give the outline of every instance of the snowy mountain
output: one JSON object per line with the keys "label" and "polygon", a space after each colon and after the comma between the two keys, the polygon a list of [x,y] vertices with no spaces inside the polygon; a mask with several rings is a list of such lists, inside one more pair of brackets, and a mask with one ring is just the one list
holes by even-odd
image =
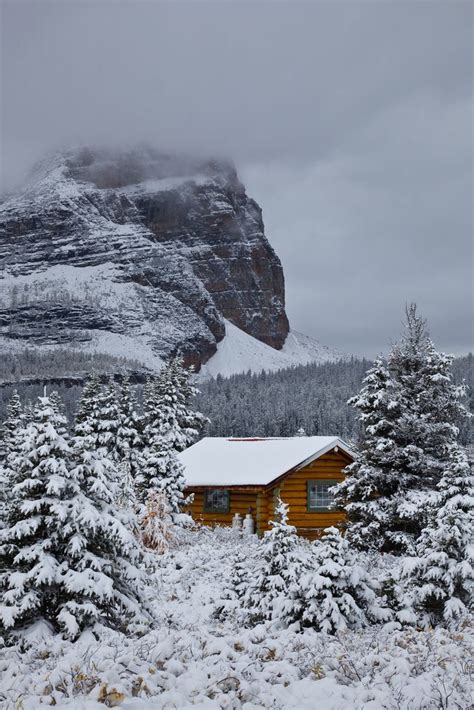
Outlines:
{"label": "snowy mountain", "polygon": [[284,278],[281,263],[265,236],[260,206],[247,195],[233,166],[228,162],[167,155],[148,148],[119,152],[81,148],[55,153],[36,166],[23,190],[0,203],[0,352],[11,354],[32,346],[46,351],[59,347],[90,352],[98,352],[135,359],[152,369],[159,368],[163,359],[178,352],[198,368],[206,362],[206,373],[273,370],[299,363],[336,359],[333,352],[301,334],[290,333],[285,309]]}
{"label": "snowy mountain", "polygon": [[225,377],[250,371],[254,373],[265,371],[270,372],[312,362],[319,363],[336,361],[345,357],[343,353],[320,344],[314,339],[291,330],[281,350],[277,350],[254,338],[237,327],[227,320],[225,324],[226,332],[225,336],[217,347],[217,352],[201,369],[201,378],[214,377],[219,374]]}

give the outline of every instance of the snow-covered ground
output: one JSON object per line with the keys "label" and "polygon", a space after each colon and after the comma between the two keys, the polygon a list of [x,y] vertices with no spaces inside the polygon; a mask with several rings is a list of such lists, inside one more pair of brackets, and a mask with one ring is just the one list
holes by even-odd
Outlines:
{"label": "snow-covered ground", "polygon": [[216,354],[204,365],[201,371],[201,377],[214,377],[219,374],[225,377],[249,371],[258,373],[264,370],[268,372],[276,371],[281,369],[314,362],[318,363],[336,361],[344,357],[343,353],[330,348],[309,337],[291,330],[282,349],[279,351],[254,338],[226,320],[226,334],[224,338],[218,345]]}
{"label": "snow-covered ground", "polygon": [[472,677],[473,667],[472,626],[465,625],[451,633],[440,628],[426,632],[400,628],[395,624],[372,627],[366,631],[346,632],[332,636],[296,628],[280,629],[268,623],[245,629],[231,618],[220,622],[212,615],[222,601],[222,580],[227,577],[232,553],[241,545],[251,554],[254,537],[241,537],[229,530],[203,531],[194,534],[178,550],[163,557],[154,583],[158,620],[156,628],[139,639],[110,631],[86,632],[75,644],[37,632],[37,639],[26,652],[17,647],[0,650],[0,706],[5,710],[33,710],[45,706],[86,710],[115,706],[128,710],[163,710],[197,708],[208,710],[255,710],[268,707],[274,710],[433,710],[437,708],[457,710],[472,707]]}

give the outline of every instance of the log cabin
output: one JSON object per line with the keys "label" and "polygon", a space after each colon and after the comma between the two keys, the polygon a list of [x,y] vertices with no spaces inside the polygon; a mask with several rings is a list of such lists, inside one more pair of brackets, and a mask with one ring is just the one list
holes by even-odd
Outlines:
{"label": "log cabin", "polygon": [[195,495],[188,511],[195,521],[207,525],[231,525],[237,512],[243,519],[249,512],[254,522],[254,530],[259,536],[269,529],[278,496],[289,505],[289,523],[297,528],[298,534],[311,539],[318,537],[324,528],[341,523],[345,514],[333,505],[331,487],[344,478],[344,468],[355,459],[350,447],[337,437],[309,436],[283,438],[228,438],[206,437],[179,454],[186,481],[186,493]]}

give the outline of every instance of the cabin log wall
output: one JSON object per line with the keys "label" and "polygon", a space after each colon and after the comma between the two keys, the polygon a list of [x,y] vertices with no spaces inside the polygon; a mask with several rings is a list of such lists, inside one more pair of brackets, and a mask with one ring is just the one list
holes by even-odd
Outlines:
{"label": "cabin log wall", "polygon": [[[191,514],[194,521],[212,526],[221,525],[231,525],[233,516],[237,513],[244,517],[250,507],[252,508],[252,515],[255,522],[257,514],[257,491],[253,490],[235,490],[230,489],[230,508],[229,512],[209,512],[204,510],[204,490],[194,491],[194,502],[188,507],[187,512]],[[192,492],[192,489],[188,489],[187,493]]]}
{"label": "cabin log wall", "polygon": [[280,482],[280,495],[283,501],[289,505],[289,523],[297,528],[299,534],[312,539],[318,537],[324,528],[339,525],[344,519],[345,515],[343,511],[336,510],[325,512],[307,511],[307,483],[311,480],[325,479],[344,480],[343,469],[351,462],[349,458],[339,452],[332,451],[320,457],[303,468],[292,473]]}

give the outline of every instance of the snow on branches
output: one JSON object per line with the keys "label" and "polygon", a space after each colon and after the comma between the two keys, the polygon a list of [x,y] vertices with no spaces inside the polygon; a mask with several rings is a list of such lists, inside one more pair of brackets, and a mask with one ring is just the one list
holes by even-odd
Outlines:
{"label": "snow on branches", "polygon": [[362,549],[374,549],[401,554],[414,552],[416,541],[427,522],[427,513],[432,495],[449,462],[450,447],[457,442],[459,421],[469,416],[462,402],[465,392],[464,387],[453,385],[451,370],[452,358],[436,351],[428,334],[425,321],[417,315],[416,306],[412,305],[407,310],[406,333],[399,344],[395,345],[386,364],[380,357],[368,372],[361,393],[349,401],[359,412],[364,431],[357,459],[347,470],[347,478],[338,486],[335,497],[338,504],[345,507],[348,517],[347,535],[351,543]]}
{"label": "snow on branches", "polygon": [[59,411],[59,407],[46,396],[38,399],[32,422],[18,431],[8,461],[11,472],[12,498],[4,528],[0,533],[0,588],[1,592],[0,625],[6,635],[14,636],[27,630],[39,620],[45,621],[55,630],[70,638],[76,638],[82,630],[98,621],[107,626],[126,629],[128,622],[146,621],[142,598],[146,585],[146,578],[140,565],[141,549],[135,534],[136,522],[132,513],[118,510],[115,505],[118,482],[116,469],[105,448],[96,449],[95,431],[70,439],[66,429],[66,421]]}

